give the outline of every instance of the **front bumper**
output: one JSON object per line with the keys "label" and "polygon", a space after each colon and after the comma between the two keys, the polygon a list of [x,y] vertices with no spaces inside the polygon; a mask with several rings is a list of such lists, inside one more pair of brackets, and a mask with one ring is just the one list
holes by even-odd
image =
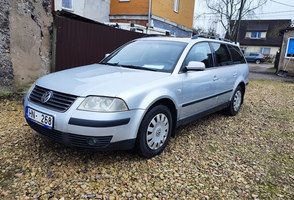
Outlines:
{"label": "front bumper", "polygon": [[72,147],[90,148],[100,150],[119,150],[132,149],[135,144],[138,130],[145,111],[144,109],[130,110],[125,112],[109,113],[105,113],[82,111],[76,109],[83,99],[77,99],[71,107],[65,112],[57,112],[33,103],[26,98],[24,100],[24,108],[29,107],[36,110],[54,117],[54,125],[53,129],[48,129],[26,118],[28,125],[37,132],[53,141]]}
{"label": "front bumper", "polygon": [[47,129],[29,120],[27,120],[28,125],[34,130],[40,134],[53,141],[64,145],[70,147],[88,148],[92,149],[101,150],[124,150],[131,149],[134,147],[136,139],[131,139],[119,141],[117,142],[111,143],[113,136],[92,136],[80,135],[69,133],[63,132],[56,130],[52,129],[54,130]]}

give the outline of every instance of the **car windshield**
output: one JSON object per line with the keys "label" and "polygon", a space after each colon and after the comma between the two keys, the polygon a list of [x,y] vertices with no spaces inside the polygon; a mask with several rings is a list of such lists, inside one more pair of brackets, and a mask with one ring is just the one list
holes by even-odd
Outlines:
{"label": "car windshield", "polygon": [[187,44],[182,42],[165,41],[153,40],[155,41],[146,40],[144,41],[134,41],[127,44],[115,51],[99,63],[104,64],[122,67],[133,68],[143,70],[148,70],[164,72],[172,72],[183,50]]}

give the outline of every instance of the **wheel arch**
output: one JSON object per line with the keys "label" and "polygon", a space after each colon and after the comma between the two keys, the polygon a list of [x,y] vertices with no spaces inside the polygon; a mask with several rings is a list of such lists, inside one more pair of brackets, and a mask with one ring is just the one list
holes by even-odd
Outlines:
{"label": "wheel arch", "polygon": [[243,95],[242,96],[242,105],[244,101],[244,97],[246,89],[246,84],[244,82],[240,82],[238,86],[240,86],[242,90]]}
{"label": "wheel arch", "polygon": [[159,105],[163,105],[167,107],[170,111],[172,116],[172,131],[171,136],[175,136],[175,132],[177,121],[177,111],[176,107],[174,103],[171,99],[165,98],[161,99],[160,99],[153,103],[148,109],[146,113],[151,109],[156,106]]}

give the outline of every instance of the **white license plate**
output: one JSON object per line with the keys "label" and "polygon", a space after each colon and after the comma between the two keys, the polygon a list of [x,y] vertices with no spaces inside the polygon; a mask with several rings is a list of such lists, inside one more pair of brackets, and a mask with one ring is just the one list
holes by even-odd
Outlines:
{"label": "white license plate", "polygon": [[28,107],[26,107],[26,115],[27,119],[28,119],[46,128],[51,129],[53,128],[54,117],[52,116],[38,111],[30,108]]}

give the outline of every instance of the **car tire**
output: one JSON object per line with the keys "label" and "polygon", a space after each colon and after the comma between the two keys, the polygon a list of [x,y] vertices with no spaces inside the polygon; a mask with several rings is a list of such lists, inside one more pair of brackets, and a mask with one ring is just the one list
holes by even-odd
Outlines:
{"label": "car tire", "polygon": [[227,115],[233,116],[237,115],[240,109],[243,102],[243,95],[244,93],[241,87],[239,86],[238,86],[235,91],[230,102],[230,105],[224,110]]}
{"label": "car tire", "polygon": [[262,62],[258,59],[256,60],[255,61],[256,64],[260,64]]}
{"label": "car tire", "polygon": [[140,156],[146,158],[150,158],[155,156],[161,153],[165,148],[170,138],[172,130],[172,116],[170,110],[166,106],[162,105],[156,105],[147,112],[143,119],[138,132],[136,144],[136,149]]}

